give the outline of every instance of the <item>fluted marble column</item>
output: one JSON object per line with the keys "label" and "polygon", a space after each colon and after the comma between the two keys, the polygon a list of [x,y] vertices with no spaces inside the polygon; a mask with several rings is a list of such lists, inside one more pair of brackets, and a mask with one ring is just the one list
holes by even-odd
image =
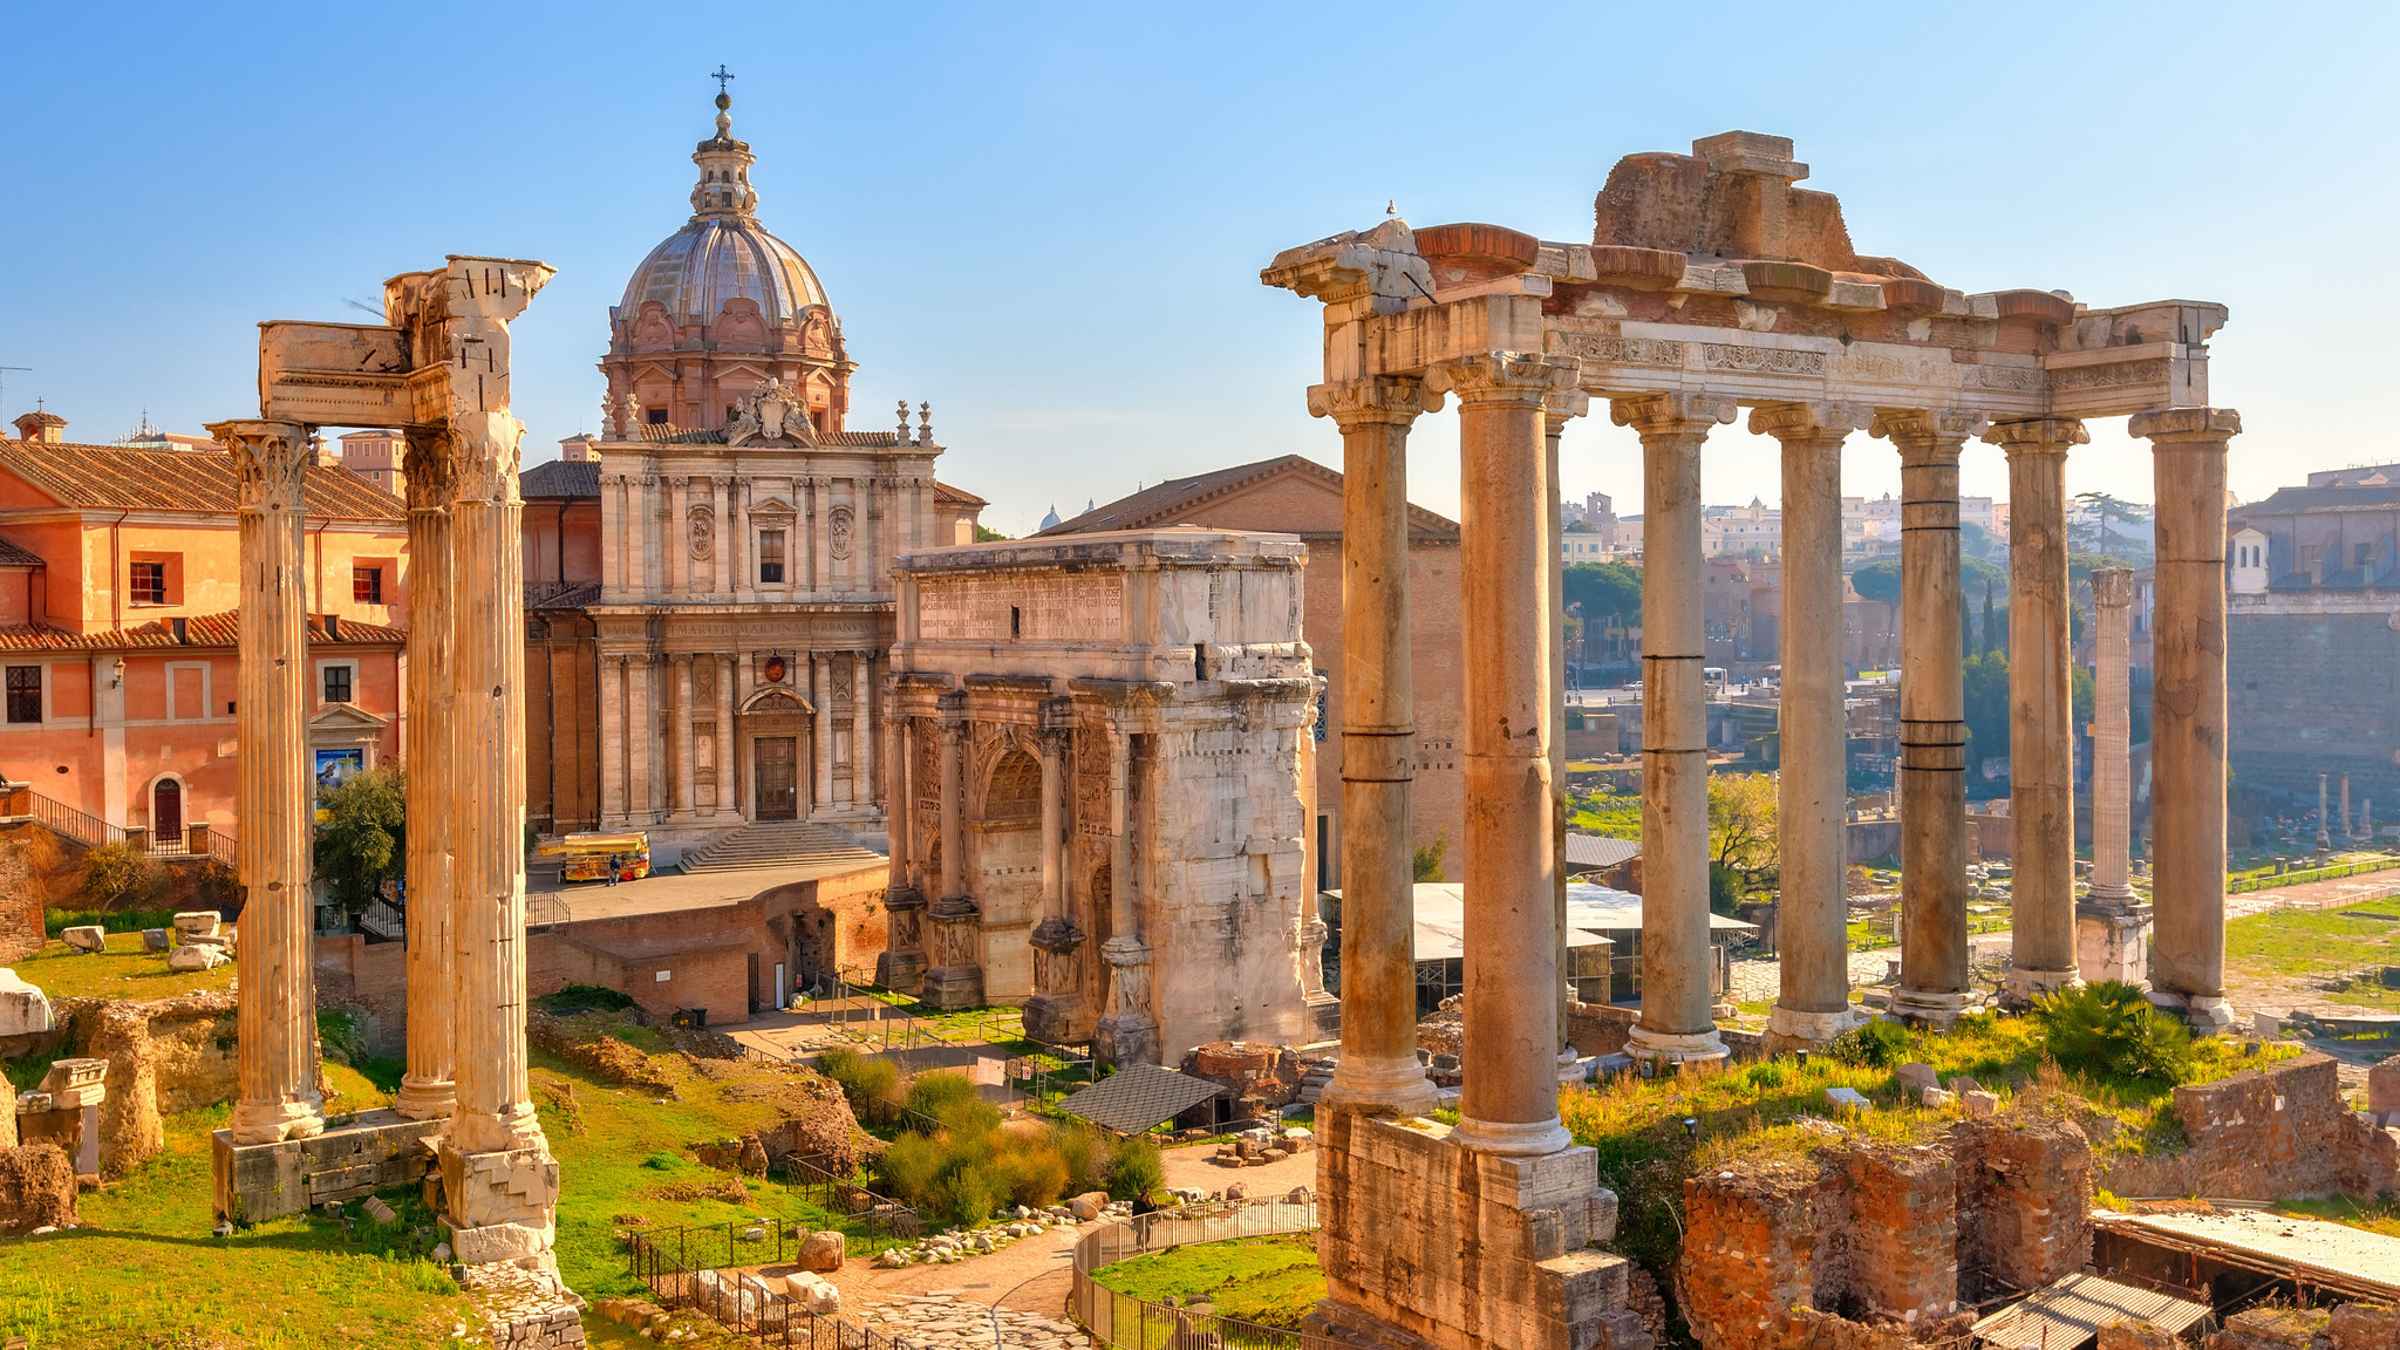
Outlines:
{"label": "fluted marble column", "polygon": [[1434,1110],[1437,1095],[1416,1056],[1416,989],[1413,958],[1413,875],[1408,815],[1414,741],[1413,655],[1410,626],[1406,451],[1409,428],[1429,402],[1415,379],[1379,377],[1313,387],[1307,394],[1310,412],[1334,419],[1343,439],[1342,662],[1340,695],[1342,943],[1341,1057],[1322,1099],[1334,1107],[1414,1117]]}
{"label": "fluted marble column", "polygon": [[2241,431],[2240,416],[2232,409],[2180,408],[2132,417],[2130,434],[2152,441],[2156,482],[2156,579],[2153,742],[2153,834],[2155,933],[2152,956],[2153,1001],[2180,1009],[2198,1028],[2213,1029],[2230,1024],[2234,1011],[2224,995],[2225,862],[2227,767],[2225,516],[2226,457],[2229,439]]}
{"label": "fluted marble column", "polygon": [[1963,443],[1982,429],[1981,419],[1952,412],[1889,410],[1877,414],[1872,431],[1898,445],[1902,459],[1902,676],[1901,681],[1902,973],[1891,1011],[1910,1020],[1945,1026],[1956,1019],[1969,1000],[1970,967],[1966,924],[1963,677],[1961,637],[1958,464]]}
{"label": "fluted marble column", "polygon": [[1636,1057],[1667,1061],[1723,1059],[1728,1053],[1714,1023],[1709,911],[1704,599],[1700,454],[1712,426],[1732,421],[1736,408],[1728,397],[1658,393],[1615,399],[1611,419],[1639,433],[1644,461],[1643,592],[1643,906],[1641,1015],[1625,1049]]}
{"label": "fluted marble column", "polygon": [[915,806],[913,735],[917,735],[917,720],[901,713],[896,699],[887,705],[886,732],[889,739],[885,761],[889,807],[887,826],[891,865],[887,881],[886,904],[888,927],[886,951],[878,956],[876,982],[889,989],[913,993],[919,989],[926,964],[924,923],[927,900],[920,886],[917,865],[921,852]]}
{"label": "fluted marble column", "polygon": [[1086,936],[1067,906],[1065,884],[1065,797],[1068,769],[1067,754],[1071,723],[1065,700],[1049,700],[1044,707],[1038,739],[1041,753],[1041,917],[1029,939],[1034,951],[1036,993],[1026,1004],[1024,1018],[1028,1034],[1039,1041],[1062,1042],[1078,1039],[1083,1016],[1080,984],[1081,948]]}
{"label": "fluted marble column", "polygon": [[2129,639],[2132,574],[2130,568],[2096,568],[2091,575],[2094,603],[2094,666],[2092,802],[2093,863],[2089,896],[2095,904],[2131,907],[2134,897],[2130,887],[2130,790]]}
{"label": "fluted marble column", "polygon": [[238,514],[240,568],[238,745],[239,879],[245,894],[238,951],[237,1094],[229,1129],[237,1146],[312,1137],[323,1130],[322,1091],[317,1068],[311,886],[313,817],[306,731],[309,706],[302,481],[310,456],[307,430],[296,424],[236,419],[210,425],[210,432],[233,456],[240,487]]}
{"label": "fluted marble column", "polygon": [[1544,400],[1573,387],[1577,367],[1568,359],[1495,351],[1436,363],[1427,372],[1428,388],[1455,392],[1460,401],[1462,544],[1461,555],[1465,897],[1464,1015],[1467,1028],[1457,1142],[1480,1153],[1542,1154],[1568,1147],[1570,1140],[1559,1118],[1557,1073],[1560,957],[1550,749],[1543,735],[1557,720],[1544,706],[1552,654],[1544,512],[1550,500],[1545,471]]}
{"label": "fluted marble column", "polygon": [[941,696],[940,815],[942,838],[941,892],[928,907],[930,966],[925,972],[920,997],[935,1008],[979,1007],[984,1000],[979,907],[974,898],[967,858],[965,802],[967,744],[971,730],[965,693],[955,690]]}
{"label": "fluted marble column", "polygon": [[1093,1052],[1101,1062],[1112,1065],[1157,1062],[1160,1051],[1158,1023],[1151,1013],[1152,951],[1140,927],[1138,882],[1135,876],[1131,808],[1132,736],[1112,727],[1110,733],[1111,936],[1102,945],[1102,954],[1109,971],[1108,1009],[1095,1028]]}
{"label": "fluted marble column", "polygon": [[449,509],[454,487],[451,457],[443,434],[427,429],[410,429],[404,474],[409,513],[408,698],[404,759],[406,767],[406,1070],[395,1101],[398,1113],[416,1120],[446,1118],[455,1107],[454,913],[449,878],[454,820],[450,774],[455,765],[451,647],[453,593]]}
{"label": "fluted marble column", "polygon": [[2065,473],[2068,448],[2090,439],[2080,420],[2037,419],[1998,424],[1984,438],[2005,448],[2010,472],[2009,706],[2013,891],[2012,966],[2003,991],[2010,1003],[2022,1006],[2047,993],[2078,983],[2075,939],[2073,761]]}
{"label": "fluted marble column", "polygon": [[1775,926],[1780,982],[1768,1036],[1778,1048],[1823,1045],[1860,1021],[1849,1000],[1845,875],[1846,734],[1840,453],[1846,435],[1869,421],[1868,409],[1855,405],[1780,404],[1755,409],[1747,422],[1751,433],[1775,437],[1781,446],[1782,613],[1779,624],[1781,684],[1778,816],[1780,887]]}

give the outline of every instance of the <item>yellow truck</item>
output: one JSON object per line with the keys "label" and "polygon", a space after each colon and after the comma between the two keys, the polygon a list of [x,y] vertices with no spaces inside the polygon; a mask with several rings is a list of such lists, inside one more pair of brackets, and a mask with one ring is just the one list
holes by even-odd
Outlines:
{"label": "yellow truck", "polygon": [[649,876],[651,872],[651,857],[647,834],[638,831],[621,833],[576,833],[539,845],[537,857],[560,859],[565,881],[607,881],[609,860],[613,856],[619,860],[619,880],[631,880]]}

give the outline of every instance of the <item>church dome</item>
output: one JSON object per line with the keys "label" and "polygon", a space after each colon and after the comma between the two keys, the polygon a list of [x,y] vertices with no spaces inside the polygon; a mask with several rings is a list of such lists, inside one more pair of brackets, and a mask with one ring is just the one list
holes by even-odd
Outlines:
{"label": "church dome", "polygon": [[819,280],[801,254],[746,215],[710,214],[696,217],[654,248],[633,272],[622,298],[620,312],[631,317],[647,302],[658,301],[675,323],[712,323],[730,300],[749,299],[755,303],[762,318],[770,325],[793,324],[805,308],[830,304]]}

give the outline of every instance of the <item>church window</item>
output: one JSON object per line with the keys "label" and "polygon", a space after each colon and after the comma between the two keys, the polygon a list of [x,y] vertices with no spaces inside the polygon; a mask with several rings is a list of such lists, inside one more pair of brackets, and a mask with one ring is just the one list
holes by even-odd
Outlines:
{"label": "church window", "polygon": [[36,665],[6,667],[6,722],[11,723],[39,723],[42,719],[42,668]]}
{"label": "church window", "polygon": [[785,579],[785,532],[780,529],[766,529],[759,532],[760,582],[780,585]]}

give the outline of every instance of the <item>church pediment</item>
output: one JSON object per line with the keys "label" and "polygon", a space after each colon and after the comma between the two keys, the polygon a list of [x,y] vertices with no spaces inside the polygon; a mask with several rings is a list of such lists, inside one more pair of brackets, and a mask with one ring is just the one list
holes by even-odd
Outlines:
{"label": "church pediment", "polygon": [[780,686],[772,686],[755,691],[743,704],[739,712],[746,717],[783,715],[794,716],[813,716],[813,708],[794,691]]}
{"label": "church pediment", "polygon": [[793,391],[779,380],[770,380],[745,400],[727,429],[727,444],[733,446],[756,444],[813,447],[817,445],[816,432],[805,405]]}
{"label": "church pediment", "polygon": [[793,506],[780,498],[771,496],[765,500],[757,503],[750,508],[749,514],[754,518],[777,516],[797,516],[797,511]]}
{"label": "church pediment", "polygon": [[379,733],[390,725],[389,720],[347,703],[333,703],[310,719],[308,724],[311,732],[322,731],[341,733]]}

